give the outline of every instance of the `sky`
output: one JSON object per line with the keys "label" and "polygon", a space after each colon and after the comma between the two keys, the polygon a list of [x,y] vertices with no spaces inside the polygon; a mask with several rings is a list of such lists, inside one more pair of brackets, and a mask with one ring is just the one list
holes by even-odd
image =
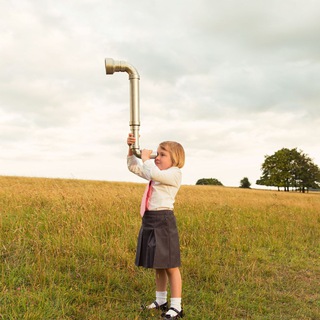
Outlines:
{"label": "sky", "polygon": [[136,182],[146,182],[128,171],[126,163],[127,146],[126,139],[130,129],[129,79],[126,73],[105,74],[104,58],[127,61],[137,69],[140,75],[140,147],[155,150],[160,142],[167,140],[179,141],[186,151],[186,164],[183,170],[183,185],[193,185],[200,178],[217,178],[224,186],[238,187],[242,178],[247,177],[254,188],[261,175],[261,167],[266,155],[271,155],[283,148],[296,148],[303,151],[320,166],[320,4],[318,0],[192,0],[141,0],[137,1],[85,0],[31,0],[27,1],[8,0],[0,2],[0,175]]}

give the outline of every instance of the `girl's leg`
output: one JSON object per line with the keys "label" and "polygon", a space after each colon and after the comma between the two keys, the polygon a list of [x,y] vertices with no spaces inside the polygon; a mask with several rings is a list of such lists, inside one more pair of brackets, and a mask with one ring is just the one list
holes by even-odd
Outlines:
{"label": "girl's leg", "polygon": [[168,279],[166,269],[157,269],[155,270],[156,276],[156,290],[162,292],[167,290],[167,285]]}
{"label": "girl's leg", "polygon": [[182,285],[182,281],[180,271],[178,267],[176,268],[165,269],[168,276],[170,285],[171,293],[170,308],[166,314],[167,315],[171,317],[174,317],[178,315],[182,317],[183,316],[183,312],[181,306]]}
{"label": "girl's leg", "polygon": [[162,310],[166,310],[167,308],[167,284],[168,280],[166,270],[164,269],[157,269],[155,270],[156,290],[156,299],[153,303],[146,307],[148,309],[161,308]]}
{"label": "girl's leg", "polygon": [[176,268],[174,268],[166,269],[166,272],[169,279],[170,286],[171,292],[171,297],[174,298],[181,298],[182,290],[182,281],[180,271],[178,267]]}

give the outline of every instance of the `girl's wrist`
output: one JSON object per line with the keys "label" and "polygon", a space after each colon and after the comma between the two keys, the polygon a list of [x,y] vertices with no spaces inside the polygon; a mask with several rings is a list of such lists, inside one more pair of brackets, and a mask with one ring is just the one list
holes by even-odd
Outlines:
{"label": "girl's wrist", "polygon": [[128,152],[128,156],[132,156],[133,154],[131,147],[129,146]]}

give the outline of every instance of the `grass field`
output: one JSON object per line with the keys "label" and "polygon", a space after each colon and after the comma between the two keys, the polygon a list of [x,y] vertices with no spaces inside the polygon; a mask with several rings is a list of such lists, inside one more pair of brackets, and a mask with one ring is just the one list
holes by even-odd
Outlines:
{"label": "grass field", "polygon": [[[0,319],[80,319],[159,319],[159,313],[144,313],[139,310],[140,304],[153,301],[154,296],[154,271],[134,267],[136,239],[140,225],[139,204],[144,188],[144,184],[72,180],[8,177],[0,177],[0,248],[1,252]],[[285,319],[289,320],[320,319],[320,193],[306,194],[207,186],[181,186],[175,208],[180,235],[182,259],[183,293],[183,303],[187,319]]]}

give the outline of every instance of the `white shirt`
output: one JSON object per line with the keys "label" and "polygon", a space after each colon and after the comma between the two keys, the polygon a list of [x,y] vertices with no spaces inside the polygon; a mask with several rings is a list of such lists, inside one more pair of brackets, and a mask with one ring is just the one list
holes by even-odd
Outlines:
{"label": "white shirt", "polygon": [[161,170],[155,165],[154,160],[148,160],[143,162],[133,155],[127,157],[127,161],[128,169],[135,174],[147,180],[153,180],[154,182],[152,193],[151,197],[148,204],[148,210],[163,210],[168,209],[173,210],[176,195],[181,185],[182,175],[180,168],[176,167],[171,167],[165,170]]}

